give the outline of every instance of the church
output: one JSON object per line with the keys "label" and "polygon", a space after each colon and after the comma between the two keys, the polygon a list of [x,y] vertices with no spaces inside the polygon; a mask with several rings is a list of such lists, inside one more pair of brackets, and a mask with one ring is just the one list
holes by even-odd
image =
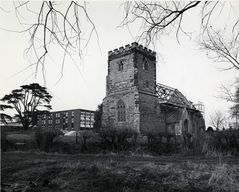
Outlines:
{"label": "church", "polygon": [[178,90],[156,82],[156,52],[153,51],[135,42],[131,44],[108,52],[108,73],[106,79],[106,96],[103,101],[102,128],[114,128],[118,129],[125,128],[130,128],[141,134],[148,132],[159,133],[168,133],[178,135],[188,134],[195,136],[205,129],[205,122],[203,116],[203,105],[201,104],[195,105],[190,101]]}

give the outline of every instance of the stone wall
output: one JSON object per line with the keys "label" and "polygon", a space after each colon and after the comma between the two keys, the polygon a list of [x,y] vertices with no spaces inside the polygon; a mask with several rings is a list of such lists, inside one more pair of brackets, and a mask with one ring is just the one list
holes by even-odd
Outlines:
{"label": "stone wall", "polygon": [[157,100],[158,100],[156,96],[152,94],[140,93],[139,96],[140,99],[139,100],[140,106],[139,104],[140,118],[140,129],[141,133],[150,132],[163,132],[163,126],[161,120],[161,114],[157,105]]}
{"label": "stone wall", "polygon": [[[108,53],[108,73],[106,83],[106,96],[103,101],[103,106],[102,127],[131,128],[143,134],[149,131],[157,133],[160,132],[167,132],[171,133],[174,131],[179,134],[183,132],[185,128],[183,123],[187,120],[188,127],[187,131],[191,134],[197,134],[204,125],[204,119],[199,111],[177,106],[161,105],[156,94],[156,56],[154,52],[136,43],[132,43],[131,45],[127,45],[114,50]],[[119,100],[122,100],[125,106],[126,121],[119,121],[118,118],[117,104]],[[119,68],[122,63],[123,69]]]}
{"label": "stone wall", "polygon": [[[157,102],[155,93],[156,71],[156,61],[155,52],[152,51],[136,43],[132,43],[131,45],[127,45],[118,49],[113,50],[108,53],[108,73],[106,82],[107,86],[106,91],[106,96],[103,101],[103,110],[102,125],[105,127],[109,126],[122,127],[129,127],[139,132],[141,123],[143,127],[149,127],[145,125],[152,122],[151,117],[146,117],[147,113],[153,114],[156,110]],[[125,103],[126,111],[126,122],[119,122],[117,114],[117,103],[120,99]],[[121,62],[123,65],[123,70],[119,70],[119,65]],[[147,70],[144,67],[144,62],[147,62],[148,67]],[[150,95],[144,96],[144,93],[139,93],[139,91],[145,92]],[[156,123],[156,117],[157,116],[153,115],[154,122]],[[144,123],[139,119],[143,118]],[[147,104],[142,104],[142,102],[147,102]]]}

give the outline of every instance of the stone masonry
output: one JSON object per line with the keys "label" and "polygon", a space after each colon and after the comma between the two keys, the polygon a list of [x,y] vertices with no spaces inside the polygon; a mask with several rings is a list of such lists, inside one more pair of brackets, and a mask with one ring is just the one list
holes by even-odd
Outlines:
{"label": "stone masonry", "polygon": [[[106,80],[106,96],[103,101],[102,127],[129,128],[133,129],[139,133],[143,133],[147,131],[154,131],[163,132],[167,131],[167,119],[165,113],[165,102],[163,106],[159,103],[156,88],[156,53],[153,51],[142,46],[135,42],[129,45],[108,52],[108,74]],[[190,113],[187,108],[180,107],[175,111],[180,118],[175,119],[181,128],[182,129],[183,123],[183,119],[179,119],[185,116],[188,120],[190,125],[193,125],[193,119],[196,115],[192,115],[192,111],[199,112],[195,109],[191,109]],[[189,117],[189,112],[193,118]]]}

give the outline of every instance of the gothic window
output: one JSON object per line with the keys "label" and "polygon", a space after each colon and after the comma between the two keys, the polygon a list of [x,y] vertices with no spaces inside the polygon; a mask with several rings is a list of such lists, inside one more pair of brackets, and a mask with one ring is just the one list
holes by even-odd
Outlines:
{"label": "gothic window", "polygon": [[144,57],[143,60],[143,70],[149,71],[148,70],[149,66],[147,61]]}
{"label": "gothic window", "polygon": [[118,115],[118,121],[121,122],[126,121],[125,106],[124,102],[121,100],[119,100],[117,105]]}
{"label": "gothic window", "polygon": [[124,64],[122,60],[120,61],[118,67],[119,65],[119,71],[123,71],[123,66]]}

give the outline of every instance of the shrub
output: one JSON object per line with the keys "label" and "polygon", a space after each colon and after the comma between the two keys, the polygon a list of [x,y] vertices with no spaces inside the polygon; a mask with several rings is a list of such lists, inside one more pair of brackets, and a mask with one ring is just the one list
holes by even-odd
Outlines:
{"label": "shrub", "polygon": [[13,147],[13,143],[7,139],[7,133],[3,131],[1,134],[1,149],[4,153],[5,152],[12,148]]}
{"label": "shrub", "polygon": [[95,134],[91,131],[85,130],[81,131],[79,133],[81,148],[81,152],[85,152],[88,151],[89,147],[88,149],[88,142],[94,135]]}
{"label": "shrub", "polygon": [[56,130],[52,131],[39,129],[35,133],[35,137],[37,148],[41,151],[50,152],[52,148],[54,143],[54,139],[61,134],[60,132]]}
{"label": "shrub", "polygon": [[224,153],[238,154],[239,150],[239,130],[237,129],[230,129],[228,130],[216,131],[212,133],[206,133],[204,140],[203,152],[206,153],[213,151],[216,151]]}
{"label": "shrub", "polygon": [[146,146],[147,150],[158,155],[164,153],[169,153],[176,152],[179,150],[178,139],[175,135],[168,133],[164,133],[148,131],[149,132],[145,132],[147,139],[148,142]]}
{"label": "shrub", "polygon": [[101,139],[101,144],[104,150],[117,151],[123,151],[128,149],[136,143],[137,133],[133,130],[129,128],[105,128],[101,130],[100,129],[99,135]]}

